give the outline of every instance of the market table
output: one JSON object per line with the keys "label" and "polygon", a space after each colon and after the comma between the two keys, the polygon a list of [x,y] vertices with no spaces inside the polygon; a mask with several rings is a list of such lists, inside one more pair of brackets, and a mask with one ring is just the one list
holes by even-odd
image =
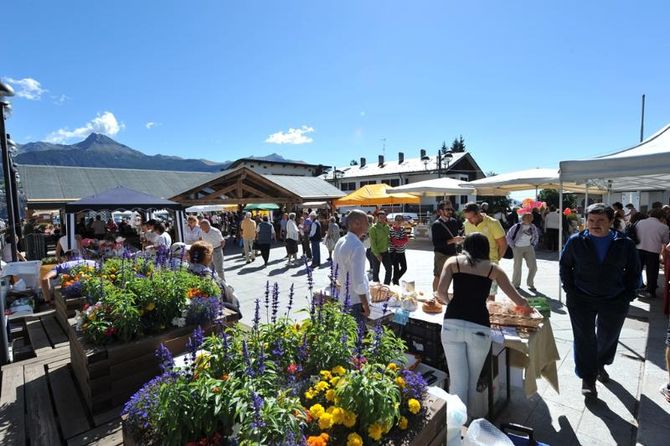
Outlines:
{"label": "market table", "polygon": [[[505,354],[510,358],[505,365],[507,373],[511,366],[523,370],[522,387],[526,395],[530,396],[537,391],[537,380],[541,377],[547,380],[558,393],[559,389],[556,361],[561,360],[558,352],[549,318],[545,318],[536,331],[517,330],[513,327],[501,327],[500,331],[496,327],[492,327],[492,341],[502,344],[509,351]],[[446,305],[441,313],[433,314],[424,313],[419,302],[417,310],[409,313],[409,319],[420,321],[433,325],[435,330],[441,330]],[[383,316],[383,303],[372,303],[370,319],[377,319]],[[401,309],[389,307],[388,311],[394,313]]]}
{"label": "market table", "polygon": [[546,318],[536,331],[524,332],[518,332],[512,327],[503,327],[501,331],[504,338],[504,345],[509,351],[509,366],[519,368],[524,371],[522,388],[528,397],[537,392],[537,380],[542,376],[559,393],[559,386],[556,361],[561,360],[557,349],[550,320]]}

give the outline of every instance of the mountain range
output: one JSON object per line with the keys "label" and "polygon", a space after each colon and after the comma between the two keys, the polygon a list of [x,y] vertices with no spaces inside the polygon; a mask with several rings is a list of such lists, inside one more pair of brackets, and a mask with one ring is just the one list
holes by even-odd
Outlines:
{"label": "mountain range", "polygon": [[[94,167],[124,168],[135,169],[214,172],[226,169],[233,161],[216,162],[203,159],[187,159],[176,156],[156,155],[147,155],[118,142],[103,134],[91,133],[87,138],[80,142],[68,145],[45,142],[30,142],[17,147],[18,154],[13,158],[19,164]],[[270,161],[302,163],[302,161],[288,160],[275,153],[261,157],[247,157],[260,160]]]}

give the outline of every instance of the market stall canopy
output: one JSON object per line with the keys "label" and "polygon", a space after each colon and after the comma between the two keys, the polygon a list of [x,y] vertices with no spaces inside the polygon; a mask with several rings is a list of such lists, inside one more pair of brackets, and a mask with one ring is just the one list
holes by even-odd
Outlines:
{"label": "market stall canopy", "polygon": [[627,191],[664,190],[670,188],[670,123],[641,143],[627,149],[610,154],[590,159],[560,161],[560,177],[565,181],[576,181],[599,180],[607,184],[612,191]]}
{"label": "market stall canopy", "polygon": [[334,205],[337,207],[346,206],[369,206],[380,205],[403,204],[420,204],[420,199],[418,196],[406,193],[388,193],[387,191],[391,186],[384,184],[372,184],[364,186],[348,195],[335,201]]}
{"label": "market stall canopy", "polygon": [[425,196],[463,195],[474,193],[474,188],[469,186],[461,180],[450,178],[438,178],[434,179],[408,184],[388,189],[389,193],[408,193]]}
{"label": "market stall canopy", "polygon": [[178,210],[182,209],[182,205],[176,202],[157,197],[121,186],[118,186],[106,191],[87,197],[81,199],[75,202],[69,203],[64,207],[67,213],[91,210],[95,211],[102,210],[138,210],[161,209],[171,209]]}
{"label": "market stall canopy", "polygon": [[251,203],[253,204],[249,204],[244,207],[244,211],[261,210],[277,210],[281,208],[277,204],[271,203]]}
{"label": "market stall canopy", "polygon": [[[495,196],[506,195],[511,192],[516,191],[539,189],[560,189],[560,183],[559,173],[557,169],[541,168],[537,168],[505,173],[461,184],[475,188],[478,196]],[[563,187],[564,190],[574,192],[586,192],[586,184],[579,184],[575,182],[564,182]],[[603,188],[589,183],[589,190],[594,193]]]}
{"label": "market stall canopy", "polygon": [[185,211],[188,213],[211,212],[231,211],[235,211],[238,209],[238,205],[234,204],[229,205],[206,205],[194,206],[188,207]]}
{"label": "market stall canopy", "polygon": [[324,201],[311,201],[309,202],[304,202],[298,207],[305,208],[321,208],[325,209],[328,208],[328,202]]}
{"label": "market stall canopy", "polygon": [[213,174],[195,186],[186,188],[170,198],[187,206],[221,204],[279,203],[291,203],[296,204],[305,201],[327,200],[338,199],[346,194],[321,178],[295,175],[271,175],[261,174],[247,167],[238,167]]}

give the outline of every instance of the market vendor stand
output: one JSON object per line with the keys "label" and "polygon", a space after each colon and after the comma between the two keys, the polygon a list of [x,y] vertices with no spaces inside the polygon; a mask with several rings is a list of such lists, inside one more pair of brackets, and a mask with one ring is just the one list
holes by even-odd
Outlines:
{"label": "market vendor stand", "polygon": [[[500,411],[506,407],[510,400],[512,385],[522,387],[526,396],[531,397],[537,390],[537,379],[541,377],[546,379],[557,392],[559,388],[556,363],[560,359],[553,334],[550,321],[547,317],[535,330],[492,326],[492,345],[489,359],[485,364],[481,378],[488,388],[486,396],[482,395],[482,400],[474,403],[478,409],[483,408],[489,419],[494,419]],[[424,313],[420,304],[417,309],[409,313],[405,324],[399,324],[393,314],[399,311],[399,308],[388,308],[389,314],[384,317],[407,344],[409,352],[418,356],[422,363],[448,373],[448,369],[441,342],[441,332],[446,306],[437,314]],[[382,317],[382,307],[385,303],[372,303],[371,318],[376,319]]]}

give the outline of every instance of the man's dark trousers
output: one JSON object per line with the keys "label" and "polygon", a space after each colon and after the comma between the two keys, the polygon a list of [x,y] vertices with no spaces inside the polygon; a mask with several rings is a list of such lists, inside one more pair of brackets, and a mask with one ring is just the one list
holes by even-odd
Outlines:
{"label": "man's dark trousers", "polygon": [[[392,274],[392,262],[391,257],[389,252],[385,252],[380,254],[381,258],[381,262],[385,269],[385,278],[383,283],[387,285],[391,284]],[[373,260],[372,265],[372,278],[374,282],[380,282],[379,277],[380,267],[380,263],[376,256],[373,253],[371,260]]]}
{"label": "man's dark trousers", "polygon": [[574,354],[576,374],[582,379],[594,384],[599,369],[613,363],[620,333],[628,312],[629,302],[606,300],[596,303],[580,300],[579,302],[568,307],[574,338]]}
{"label": "man's dark trousers", "polygon": [[660,254],[638,249],[641,264],[646,270],[646,276],[647,280],[646,291],[650,293],[652,297],[655,297],[656,290],[658,286],[658,279],[660,262],[659,259],[659,255]]}

